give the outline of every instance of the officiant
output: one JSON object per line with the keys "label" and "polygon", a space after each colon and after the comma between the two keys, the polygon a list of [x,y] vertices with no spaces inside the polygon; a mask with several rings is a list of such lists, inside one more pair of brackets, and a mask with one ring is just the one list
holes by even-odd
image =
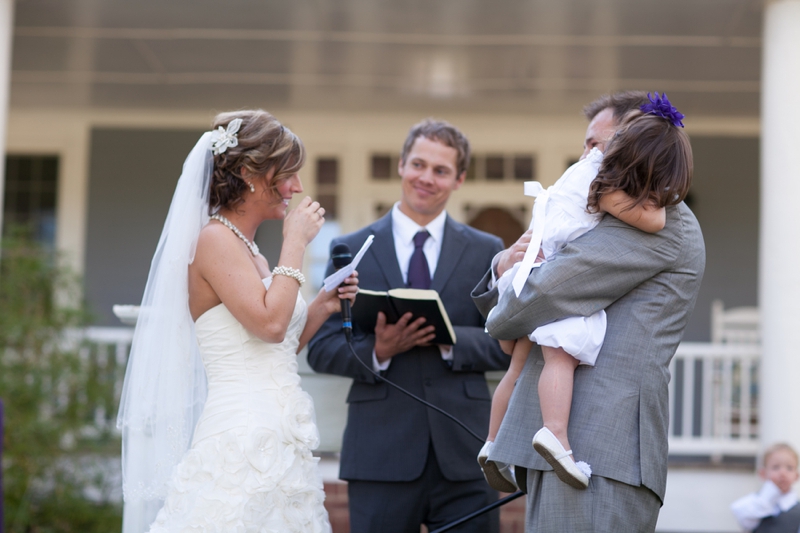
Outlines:
{"label": "officiant", "polygon": [[[365,228],[333,240],[331,247],[342,242],[357,251],[371,234],[375,240],[358,266],[361,289],[384,290],[406,287],[437,290],[456,333],[456,345],[432,345],[433,327],[407,313],[392,325],[380,312],[373,331],[353,330],[353,345],[358,357],[383,376],[463,421],[480,436],[487,432],[491,399],[483,372],[508,368],[508,358],[485,332],[483,318],[471,301],[470,293],[503,247],[501,239],[452,220],[445,210],[450,195],[464,184],[471,151],[465,134],[447,122],[427,119],[412,127],[403,146],[398,168],[401,179],[400,199],[388,214]],[[475,457],[483,444],[453,422],[385,384],[355,361],[343,335],[341,315],[333,314],[309,344],[308,362],[315,371],[354,378],[348,397],[348,418],[342,447],[340,477],[348,482],[351,533],[418,533],[422,523],[431,531],[496,500],[498,495],[486,484]],[[466,523],[458,531],[491,532],[499,529],[499,515],[496,511]],[[329,262],[328,275],[335,270]]]}

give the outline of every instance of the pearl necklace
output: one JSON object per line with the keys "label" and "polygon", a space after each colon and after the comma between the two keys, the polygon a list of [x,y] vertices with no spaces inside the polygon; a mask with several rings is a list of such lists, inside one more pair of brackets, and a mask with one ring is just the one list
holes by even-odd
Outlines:
{"label": "pearl necklace", "polygon": [[214,219],[220,222],[227,227],[237,236],[244,242],[251,252],[254,257],[259,254],[259,249],[257,245],[246,238],[236,226],[232,223],[225,217],[218,213],[214,213],[210,218]]}

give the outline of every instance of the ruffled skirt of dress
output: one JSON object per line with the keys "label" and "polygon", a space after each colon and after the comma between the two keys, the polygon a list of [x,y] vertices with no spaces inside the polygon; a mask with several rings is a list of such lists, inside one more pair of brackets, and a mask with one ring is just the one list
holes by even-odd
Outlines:
{"label": "ruffled skirt of dress", "polygon": [[265,428],[230,430],[196,443],[187,453],[174,472],[172,485],[164,505],[151,527],[151,533],[285,533],[289,532],[316,533],[327,533],[331,531],[326,510],[323,505],[324,495],[322,483],[317,470],[318,459],[313,457],[309,448],[300,443],[293,444],[282,438],[281,431]]}

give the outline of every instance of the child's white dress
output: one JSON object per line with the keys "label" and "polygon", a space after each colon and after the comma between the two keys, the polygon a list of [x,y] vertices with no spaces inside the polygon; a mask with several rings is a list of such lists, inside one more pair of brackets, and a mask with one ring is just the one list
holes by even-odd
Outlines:
{"label": "child's white dress", "polygon": [[[501,300],[518,296],[532,268],[540,266],[543,262],[535,262],[540,247],[546,262],[571,241],[594,228],[602,217],[602,213],[589,213],[586,209],[590,185],[597,175],[604,155],[594,147],[586,158],[571,166],[554,185],[544,190],[538,182],[526,182],[525,194],[537,197],[531,222],[532,238],[525,259],[503,274],[498,281],[498,288]],[[570,317],[536,328],[528,337],[541,346],[560,347],[584,364],[593,366],[603,343],[606,329],[606,313],[602,310],[588,317]]]}

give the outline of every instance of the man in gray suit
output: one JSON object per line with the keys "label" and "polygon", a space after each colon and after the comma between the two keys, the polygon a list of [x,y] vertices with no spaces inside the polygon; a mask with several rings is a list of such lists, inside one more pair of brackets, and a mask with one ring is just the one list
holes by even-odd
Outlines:
{"label": "man in gray suit", "polygon": [[[657,234],[647,234],[607,215],[596,228],[568,244],[555,258],[532,271],[518,300],[510,297],[494,310],[486,328],[494,338],[513,340],[528,334],[536,327],[571,316],[588,316],[605,308],[608,322],[605,340],[595,367],[580,366],[575,372],[573,399],[568,431],[574,454],[590,464],[593,471],[588,491],[577,490],[560,481],[530,443],[542,423],[537,386],[543,363],[541,349],[534,345],[515,388],[490,459],[516,466],[517,480],[527,491],[526,532],[653,532],[665,493],[668,451],[668,365],[677,348],[695,302],[705,265],[704,245],[698,222],[685,204],[667,207],[666,228]],[[484,314],[498,303],[497,288],[490,288],[492,275],[498,276],[515,262],[526,246],[524,238],[498,256],[496,264],[472,292],[475,302]],[[620,116],[602,103],[586,107],[592,113],[586,144],[603,148]]]}
{"label": "man in gray suit", "polygon": [[[331,244],[346,243],[352,251],[358,250],[370,234],[376,238],[358,267],[360,288],[380,290],[409,286],[437,290],[453,325],[457,339],[455,346],[430,345],[432,327],[406,316],[389,325],[381,313],[374,331],[353,331],[353,345],[358,358],[390,380],[460,419],[473,431],[483,437],[488,429],[490,396],[483,372],[507,368],[509,359],[484,329],[484,319],[470,300],[470,292],[502,248],[500,239],[451,220],[444,209],[451,194],[463,184],[469,162],[469,144],[464,134],[446,122],[427,120],[411,128],[403,149],[398,171],[402,179],[400,200],[385,217],[356,232],[334,240]],[[336,313],[325,323],[309,345],[308,361],[315,371],[354,378],[348,398],[348,419],[342,447],[340,478],[347,480],[352,533],[419,533],[421,523],[434,530],[498,499],[484,480],[476,458],[482,442],[436,412],[397,391],[367,371],[355,358],[344,340],[341,317]],[[499,530],[498,512],[471,521],[454,531],[483,533]]]}

